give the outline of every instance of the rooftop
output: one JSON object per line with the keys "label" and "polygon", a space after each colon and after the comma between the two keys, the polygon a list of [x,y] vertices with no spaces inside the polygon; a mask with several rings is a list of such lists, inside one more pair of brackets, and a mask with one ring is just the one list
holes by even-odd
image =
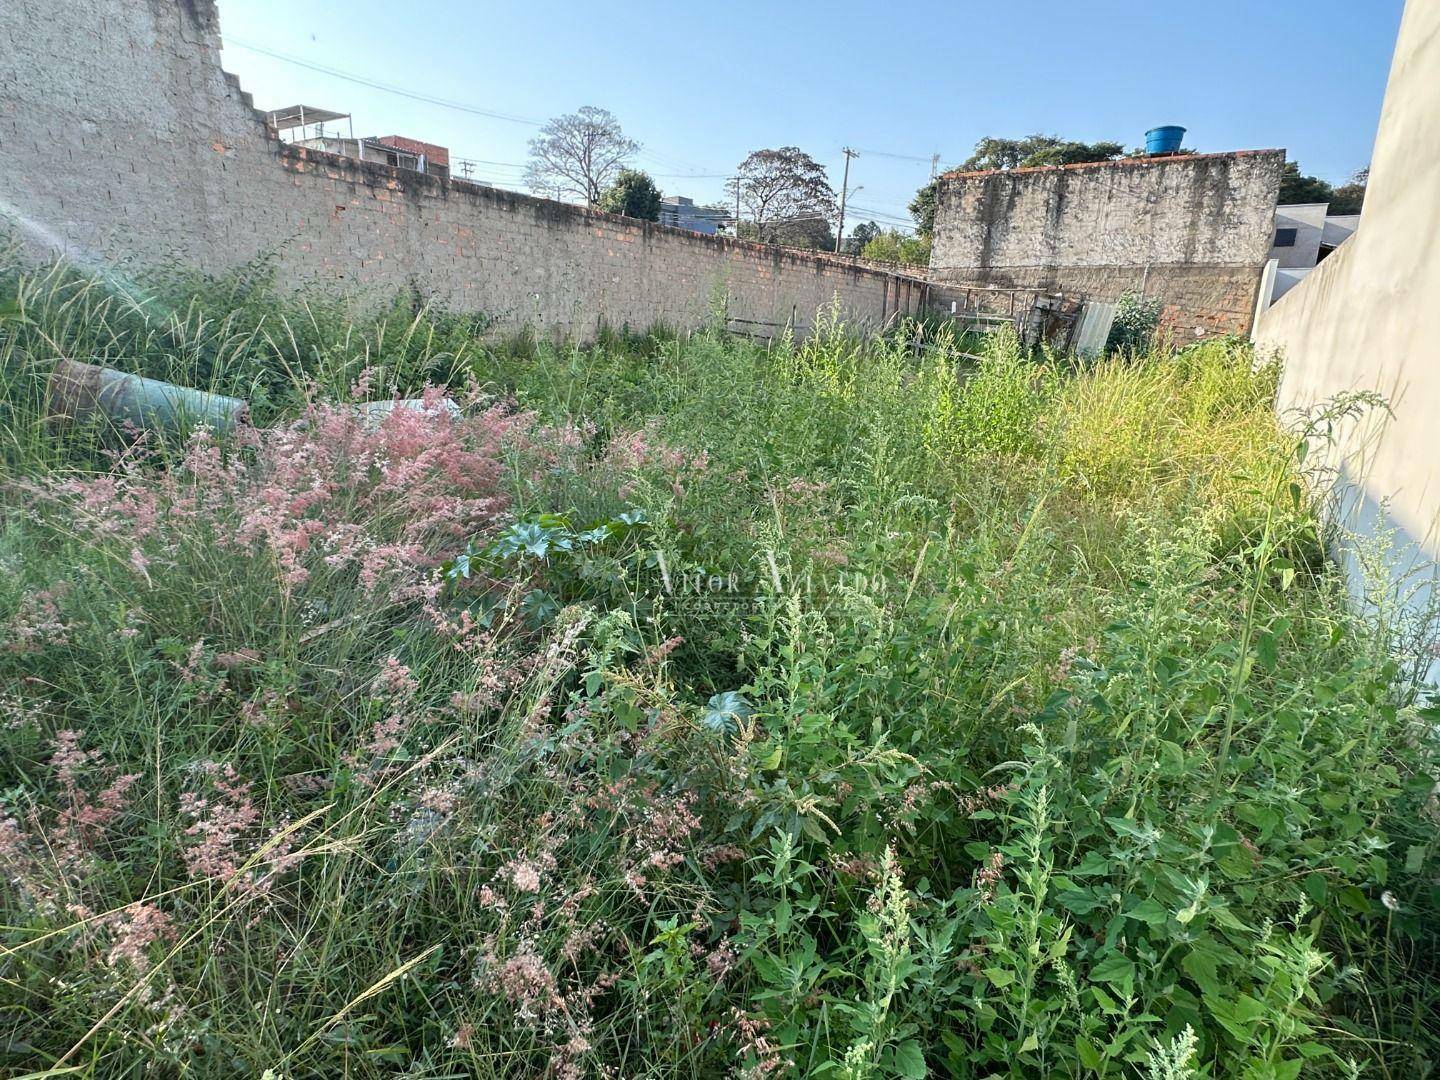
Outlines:
{"label": "rooftop", "polygon": [[424,155],[435,164],[449,167],[449,151],[447,147],[399,135],[385,135],[369,141],[383,146],[417,155]]}
{"label": "rooftop", "polygon": [[312,124],[348,118],[350,114],[342,113],[305,105],[294,105],[267,111],[266,115],[269,121],[277,130],[283,131]]}

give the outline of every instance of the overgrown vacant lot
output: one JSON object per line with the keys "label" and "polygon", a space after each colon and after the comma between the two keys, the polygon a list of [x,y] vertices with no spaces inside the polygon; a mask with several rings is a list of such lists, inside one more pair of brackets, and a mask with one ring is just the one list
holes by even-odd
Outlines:
{"label": "overgrown vacant lot", "polygon": [[[911,329],[862,343],[833,325],[802,345],[656,335],[571,349],[482,338],[480,323],[407,308],[358,320],[233,282],[124,289],[62,269],[4,282],[0,319],[0,921],[0,1061],[11,1074],[114,1076],[1235,1076],[1422,1076],[1436,1051],[1434,723],[1411,673],[1430,641],[1385,603],[1354,615],[1317,525],[1321,421],[1282,428],[1271,409],[1277,374],[1235,343],[1215,342],[1079,368],[996,339],[972,368],[934,332],[917,360]],[[250,398],[257,427],[229,438],[145,436],[46,423],[45,375],[68,356]],[[430,404],[367,422],[350,405],[399,393]]]}

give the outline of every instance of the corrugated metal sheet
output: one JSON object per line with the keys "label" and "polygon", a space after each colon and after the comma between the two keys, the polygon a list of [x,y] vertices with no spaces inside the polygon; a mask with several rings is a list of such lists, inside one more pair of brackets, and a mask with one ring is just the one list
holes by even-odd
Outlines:
{"label": "corrugated metal sheet", "polygon": [[1116,313],[1116,304],[1093,301],[1087,301],[1084,305],[1075,337],[1075,355],[1088,359],[1098,357],[1103,353]]}

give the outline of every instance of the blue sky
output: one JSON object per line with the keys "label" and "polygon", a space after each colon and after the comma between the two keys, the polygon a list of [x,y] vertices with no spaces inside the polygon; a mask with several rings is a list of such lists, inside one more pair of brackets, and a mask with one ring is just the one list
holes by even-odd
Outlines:
{"label": "blue sky", "polygon": [[[589,103],[611,109],[645,149],[637,164],[653,174],[664,191],[705,202],[720,198],[724,179],[751,149],[796,144],[827,166],[837,189],[846,144],[862,152],[852,165],[852,223],[872,217],[908,221],[904,205],[930,172],[929,155],[940,152],[942,166],[960,161],[984,135],[1019,136],[1038,131],[1084,140],[1113,139],[1136,146],[1151,125],[1177,123],[1191,129],[1185,143],[1203,151],[1284,146],[1306,171],[1339,183],[1368,162],[1403,0],[1183,0],[1023,0],[929,5],[796,2],[688,5],[652,3],[495,3],[286,0],[219,0],[226,62],[262,109],[302,102],[354,113],[357,134],[403,134],[450,146],[453,155],[481,160],[476,177],[515,188],[537,123]],[[245,45],[512,118],[500,119],[417,101],[268,56]]]}

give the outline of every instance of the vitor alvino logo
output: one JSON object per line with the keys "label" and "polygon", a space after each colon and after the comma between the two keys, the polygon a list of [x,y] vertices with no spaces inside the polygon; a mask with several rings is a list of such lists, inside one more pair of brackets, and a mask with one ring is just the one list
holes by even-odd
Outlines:
{"label": "vitor alvino logo", "polygon": [[743,569],[675,565],[674,556],[653,548],[650,561],[659,575],[660,592],[689,608],[709,606],[730,608],[787,596],[799,597],[814,605],[862,595],[878,601],[893,590],[894,582],[887,576],[840,569],[823,569],[806,560],[803,570],[796,571],[789,555],[767,547],[756,553],[751,565]]}

